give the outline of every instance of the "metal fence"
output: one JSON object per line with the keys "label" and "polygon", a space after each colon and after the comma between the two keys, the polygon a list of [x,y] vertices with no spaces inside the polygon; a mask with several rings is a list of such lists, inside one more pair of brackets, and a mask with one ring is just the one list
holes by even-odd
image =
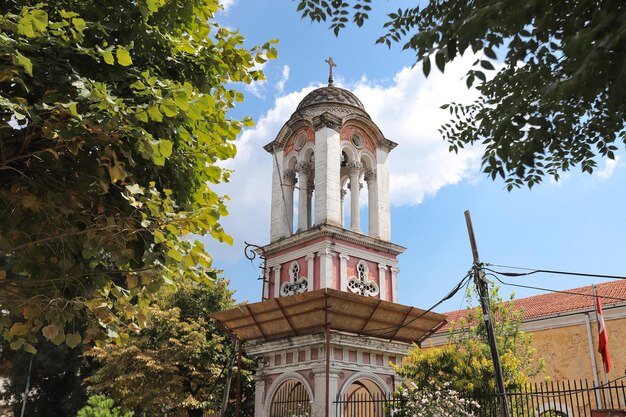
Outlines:
{"label": "metal fence", "polygon": [[388,417],[392,415],[392,410],[403,408],[402,399],[391,394],[385,395],[354,394],[349,396],[339,397],[335,403],[336,407],[336,413],[337,417]]}
{"label": "metal fence", "polygon": [[[512,417],[592,417],[592,411],[601,410],[618,410],[626,408],[626,387],[623,381],[615,381],[609,384],[597,387],[585,380],[573,381],[547,382],[527,385],[518,390],[507,392],[507,399]],[[500,407],[497,394],[493,393],[476,392],[465,398],[472,398],[482,406],[478,413],[479,417],[500,417]]]}
{"label": "metal fence", "polygon": [[[598,410],[614,410],[610,416],[626,417],[626,386],[623,380],[597,387],[585,380],[577,381],[549,382],[528,385],[518,390],[507,392],[507,400],[512,417],[599,417]],[[391,410],[403,410],[404,404],[400,398],[392,395],[385,396],[354,395],[347,397],[339,397],[335,403],[337,417],[391,417]],[[467,399],[472,399],[480,404],[480,408],[476,413],[478,417],[500,417],[500,409],[497,393],[476,392],[462,396]]]}

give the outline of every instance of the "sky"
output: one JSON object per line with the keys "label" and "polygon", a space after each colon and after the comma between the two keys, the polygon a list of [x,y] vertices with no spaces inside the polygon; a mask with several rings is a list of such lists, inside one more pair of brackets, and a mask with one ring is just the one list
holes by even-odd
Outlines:
{"label": "sky", "polygon": [[[272,141],[304,96],[315,88],[326,85],[328,67],[324,60],[331,55],[338,66],[334,69],[335,85],[354,91],[385,136],[399,144],[390,156],[392,241],[407,248],[399,258],[399,303],[425,309],[439,301],[463,278],[473,263],[464,215],[464,210],[470,210],[481,260],[490,264],[612,275],[626,275],[626,217],[625,212],[626,158],[622,149],[614,161],[600,160],[594,175],[582,174],[578,168],[563,175],[559,182],[548,179],[531,190],[521,188],[508,193],[502,180],[493,181],[481,172],[479,146],[452,154],[436,129],[449,119],[449,114],[439,106],[452,101],[470,103],[477,93],[466,88],[463,76],[474,57],[467,55],[446,67],[445,75],[434,70],[426,80],[412,52],[401,51],[401,47],[376,45],[391,5],[386,2],[375,3],[375,11],[363,28],[348,28],[336,38],[326,23],[311,23],[296,12],[297,2],[286,0],[228,0],[217,17],[221,25],[240,30],[249,48],[277,38],[279,57],[262,66],[268,80],[240,87],[247,99],[231,112],[233,117],[252,116],[257,125],[244,131],[237,140],[238,155],[223,165],[234,170],[230,183],[218,185],[217,191],[230,197],[228,204],[230,213],[221,223],[236,242],[232,247],[203,237],[207,251],[214,257],[214,266],[224,271],[237,301],[258,302],[262,297],[258,258],[252,264],[244,255],[244,241],[262,246],[269,243],[271,158],[261,147]],[[522,288],[510,284],[561,290],[599,283],[607,279],[537,274],[529,277],[507,278],[500,291],[506,299],[513,291],[517,299],[543,292]],[[463,295],[459,294],[434,309],[440,313],[466,307]],[[392,2],[395,9],[409,2]]]}

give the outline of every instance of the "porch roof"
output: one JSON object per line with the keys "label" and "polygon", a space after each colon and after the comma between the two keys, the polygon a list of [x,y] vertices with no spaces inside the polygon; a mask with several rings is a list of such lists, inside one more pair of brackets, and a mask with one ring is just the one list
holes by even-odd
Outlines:
{"label": "porch roof", "polygon": [[244,304],[232,309],[211,314],[211,317],[219,322],[229,331],[243,341],[266,340],[324,332],[326,323],[331,330],[407,343],[415,342],[419,344],[431,334],[446,323],[444,315],[412,307],[337,290],[326,288],[300,294],[268,300],[251,304]]}

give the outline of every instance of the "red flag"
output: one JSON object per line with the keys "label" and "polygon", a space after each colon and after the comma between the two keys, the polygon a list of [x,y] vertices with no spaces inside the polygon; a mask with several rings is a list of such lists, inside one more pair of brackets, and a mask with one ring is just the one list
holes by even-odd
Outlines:
{"label": "red flag", "polygon": [[601,306],[599,298],[596,295],[596,312],[597,318],[599,339],[598,352],[602,355],[603,363],[604,363],[606,372],[609,372],[611,367],[610,357],[608,347],[608,335],[606,330]]}

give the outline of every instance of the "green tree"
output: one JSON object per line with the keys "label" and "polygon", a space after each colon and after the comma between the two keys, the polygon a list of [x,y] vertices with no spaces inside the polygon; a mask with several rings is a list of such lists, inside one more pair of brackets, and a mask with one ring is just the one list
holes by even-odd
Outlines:
{"label": "green tree", "polygon": [[64,344],[57,346],[52,343],[41,341],[36,355],[10,349],[7,342],[3,342],[0,354],[0,359],[6,366],[1,374],[6,378],[0,391],[0,397],[3,403],[12,407],[15,416],[19,416],[23,402],[23,394],[29,377],[29,388],[25,412],[25,417],[64,417],[76,415],[77,411],[84,406],[87,400],[87,390],[86,385],[83,381],[91,372],[90,364],[82,359],[82,347],[70,348]]}
{"label": "green tree", "polygon": [[[484,144],[483,169],[491,178],[504,177],[508,190],[525,184],[531,187],[547,175],[558,180],[560,173],[578,165],[585,172],[592,173],[599,157],[614,158],[619,145],[626,142],[626,4],[621,0],[573,0],[561,1],[528,0],[521,3],[515,0],[430,0],[418,5],[390,13],[385,32],[376,42],[389,45],[396,42],[415,52],[417,61],[421,61],[425,76],[430,73],[432,60],[442,73],[446,64],[470,50],[478,57],[467,73],[467,86],[476,85],[481,97],[470,105],[451,104],[449,108],[453,119],[440,129],[454,152],[469,144]],[[352,20],[357,26],[363,25],[371,11],[371,0],[334,1],[320,0],[298,0],[298,10],[313,21],[330,19],[335,35]]]}
{"label": "green tree", "polygon": [[[12,348],[35,352],[36,333],[57,344],[66,343],[69,347],[107,337],[121,341],[145,325],[149,297],[161,286],[183,279],[206,282],[214,278],[209,254],[188,234],[209,235],[223,242],[232,242],[219,225],[219,218],[227,213],[223,198],[211,190],[211,184],[227,181],[230,174],[216,163],[236,155],[233,141],[243,125],[252,124],[249,118],[234,120],[226,114],[244,96],[231,86],[264,78],[253,66],[277,55],[271,42],[248,50],[240,33],[220,26],[215,19],[219,0],[182,0],[46,1],[8,0],[0,3],[0,220],[0,302],[4,313],[0,319],[0,331]],[[77,318],[88,321],[84,331],[78,331],[73,324]]]}
{"label": "green tree", "polygon": [[[129,339],[123,347],[113,343],[91,349],[87,355],[95,360],[100,367],[88,381],[93,391],[105,393],[126,409],[133,409],[137,415],[155,416],[174,415],[181,410],[186,410],[190,416],[201,416],[203,409],[219,409],[223,395],[225,374],[228,370],[233,352],[232,343],[208,316],[212,312],[232,307],[231,292],[227,289],[226,282],[221,280],[210,286],[196,284],[183,286],[172,294],[162,296],[159,302],[151,307],[152,325]],[[245,388],[243,409],[251,410],[253,397],[251,378],[253,363],[245,358],[242,383]]]}
{"label": "green tree", "polygon": [[[479,307],[469,308],[466,315],[457,322],[453,322],[449,334],[449,343],[442,347],[431,347],[424,349],[417,347],[412,348],[402,364],[395,368],[399,375],[414,382],[419,387],[428,388],[431,380],[449,383],[451,388],[458,391],[494,391],[496,387],[492,360],[485,326],[482,316],[482,311]],[[507,389],[516,389],[530,382],[530,378],[540,375],[544,370],[543,359],[537,358],[536,351],[532,346],[532,335],[523,332],[520,328],[524,312],[515,307],[513,296],[505,303],[498,293],[498,288],[494,287],[490,293],[490,306],[495,319],[494,327],[497,345],[500,356],[503,375]],[[467,291],[468,305],[471,305],[471,292]]]}
{"label": "green tree", "polygon": [[133,417],[133,412],[124,412],[118,407],[114,407],[114,401],[103,396],[98,396],[89,397],[88,405],[83,408],[78,412],[77,417]]}

